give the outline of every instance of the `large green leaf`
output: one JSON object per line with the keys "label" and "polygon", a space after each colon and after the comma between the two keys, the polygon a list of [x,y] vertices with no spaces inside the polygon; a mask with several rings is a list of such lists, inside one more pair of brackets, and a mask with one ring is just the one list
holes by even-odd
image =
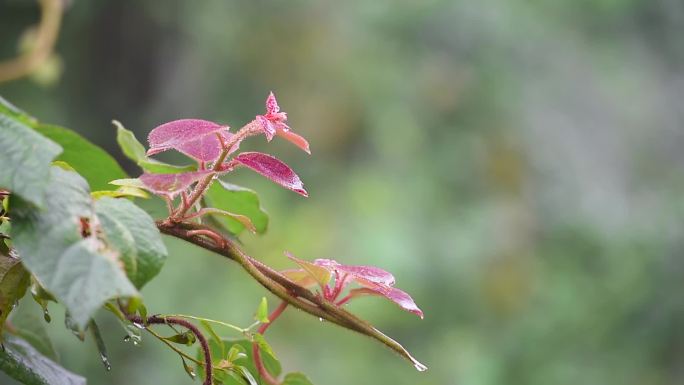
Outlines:
{"label": "large green leaf", "polygon": [[115,120],[113,123],[117,128],[117,141],[125,156],[133,161],[145,171],[149,173],[167,174],[187,172],[196,170],[196,166],[176,166],[164,163],[151,158],[147,157],[145,148],[137,139],[132,131],[128,130],[119,122]]}
{"label": "large green leaf", "polygon": [[2,170],[0,174],[0,187],[8,190],[39,207],[44,207],[50,163],[63,150],[57,144],[39,134],[23,123],[7,114],[4,108],[0,110],[0,166]]}
{"label": "large green leaf", "polygon": [[27,385],[86,385],[86,379],[82,377],[70,372],[48,358],[44,356],[24,340],[9,335],[5,340],[4,345],[4,349],[0,349],[0,369],[11,377],[20,382]]}
{"label": "large green leaf", "polygon": [[114,158],[101,148],[97,146],[73,131],[62,127],[43,124],[37,124],[32,127],[41,134],[59,144],[65,151],[56,159],[68,163],[76,171],[87,180],[92,191],[107,190],[111,190],[112,186],[107,183],[115,179],[127,178],[127,175]]}
{"label": "large green leaf", "polygon": [[[252,222],[258,233],[264,233],[268,225],[268,214],[264,211],[260,205],[258,195],[252,190],[225,182],[217,179],[217,183],[213,183],[208,190],[205,197],[210,207],[214,207],[231,213],[240,214],[248,217]],[[230,232],[238,236],[246,227],[237,220],[229,217],[217,215],[213,217]]]}
{"label": "large green leaf", "polygon": [[16,302],[23,297],[30,282],[30,276],[21,263],[20,260],[12,255],[5,255],[0,250],[0,335],[2,332],[4,323]]}
{"label": "large green leaf", "polygon": [[138,296],[136,289],[126,276],[117,257],[118,253],[97,238],[97,221],[86,181],[77,174],[57,167],[51,167],[48,182],[48,189],[51,197],[45,210],[38,210],[20,200],[13,200],[11,207],[13,218],[13,224],[11,232],[13,242],[26,268],[35,275],[43,287],[53,294],[60,302],[64,304],[78,326],[84,327],[95,310],[107,300],[115,297]]}
{"label": "large green leaf", "polygon": [[167,255],[167,251],[162,241],[161,236],[152,218],[144,211],[128,200],[105,197],[96,201],[95,208],[105,236],[109,244],[120,252],[120,258],[124,262],[127,274],[130,280],[139,288],[157,275],[163,265]]}

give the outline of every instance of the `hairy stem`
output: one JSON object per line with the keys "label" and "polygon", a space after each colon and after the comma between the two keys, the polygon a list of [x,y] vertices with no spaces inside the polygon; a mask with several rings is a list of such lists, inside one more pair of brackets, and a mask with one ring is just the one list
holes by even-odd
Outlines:
{"label": "hairy stem", "polygon": [[[279,381],[270,374],[265,367],[261,358],[259,346],[255,341],[252,345],[252,350],[254,362],[257,369],[261,377],[270,385],[279,385]],[[263,335],[270,326],[284,311],[287,307],[288,303],[284,301],[268,316],[269,321],[268,323],[264,323],[259,327],[258,332]]]}

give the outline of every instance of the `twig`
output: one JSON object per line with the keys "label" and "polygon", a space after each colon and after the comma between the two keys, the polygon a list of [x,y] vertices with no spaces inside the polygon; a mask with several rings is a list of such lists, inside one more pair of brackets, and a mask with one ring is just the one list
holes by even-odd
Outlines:
{"label": "twig", "polygon": [[142,324],[146,321],[146,325],[159,324],[173,324],[185,327],[192,332],[200,343],[203,353],[204,360],[205,378],[203,385],[212,385],[212,372],[213,368],[210,349],[206,338],[200,330],[190,322],[180,318],[155,315],[147,317],[147,319],[143,321],[142,317],[134,315],[127,315],[128,320],[137,324]]}
{"label": "twig", "polygon": [[59,32],[63,10],[63,0],[40,0],[41,10],[41,19],[38,28],[33,48],[27,52],[15,58],[0,63],[0,82],[4,82],[17,79],[30,74],[49,58],[53,51]]}
{"label": "twig", "polygon": [[161,232],[184,240],[228,258],[240,264],[252,277],[273,294],[295,307],[317,317],[372,338],[380,342],[411,362],[418,370],[424,370],[424,366],[397,342],[363,320],[341,308],[327,301],[305,288],[296,284],[281,274],[246,254],[228,239],[223,238],[223,245],[209,240],[201,236],[193,236],[190,231],[211,228],[201,225],[188,222],[173,222],[169,220],[157,221],[157,226]]}

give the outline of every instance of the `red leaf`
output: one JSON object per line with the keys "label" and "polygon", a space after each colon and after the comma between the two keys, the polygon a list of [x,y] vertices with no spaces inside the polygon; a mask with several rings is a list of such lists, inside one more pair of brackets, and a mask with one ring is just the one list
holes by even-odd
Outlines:
{"label": "red leaf", "polygon": [[268,178],[274,182],[303,196],[308,197],[308,195],[299,176],[288,166],[276,158],[266,154],[257,152],[245,152],[236,156],[235,160]]}
{"label": "red leaf", "polygon": [[378,285],[374,285],[373,287],[367,287],[350,290],[350,294],[348,300],[365,295],[376,295],[385,297],[398,305],[403,309],[417,315],[422,319],[424,316],[423,312],[417,306],[409,294],[397,288]]}
{"label": "red leaf", "polygon": [[[195,140],[182,144],[175,148],[178,151],[200,162],[212,162],[217,159],[221,152],[222,146],[216,134],[212,135],[207,135]],[[228,140],[233,134],[226,132],[221,132],[217,134],[222,136],[224,141]],[[231,149],[230,154],[238,149],[239,144],[235,144]]]}
{"label": "red leaf", "polygon": [[173,198],[181,192],[196,182],[213,172],[210,170],[172,174],[152,174],[144,173],[139,178],[145,188],[157,195],[165,195]]}
{"label": "red leaf", "polygon": [[315,259],[314,264],[321,266],[327,266],[332,269],[342,273],[346,273],[351,275],[355,278],[361,278],[373,283],[391,286],[395,284],[395,277],[390,273],[377,267],[360,265],[343,265],[333,260],[325,259]]}
{"label": "red leaf", "polygon": [[[150,147],[146,154],[149,156],[171,149],[176,149],[198,160],[204,160],[212,155],[216,150],[215,148],[218,143],[218,139],[214,134],[228,129],[228,127],[209,121],[197,119],[182,119],[163,124],[157,127],[150,132],[148,139]],[[214,140],[199,140],[208,136],[214,137]],[[207,146],[206,150],[203,146]],[[218,154],[213,159],[217,158]]]}
{"label": "red leaf", "polygon": [[276,135],[281,137],[285,139],[294,144],[307,153],[311,154],[308,141],[301,136],[289,130],[281,129],[277,129]]}

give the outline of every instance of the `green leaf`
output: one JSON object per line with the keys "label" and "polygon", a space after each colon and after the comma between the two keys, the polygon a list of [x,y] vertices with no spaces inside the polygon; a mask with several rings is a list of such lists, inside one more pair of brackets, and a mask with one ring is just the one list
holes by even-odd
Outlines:
{"label": "green leaf", "polygon": [[263,335],[259,333],[254,333],[252,336],[254,342],[258,345],[262,352],[263,352],[269,355],[275,359],[276,358],[275,354]]}
{"label": "green leaf", "polygon": [[88,324],[88,328],[96,344],[96,346],[100,355],[100,358],[106,370],[109,371],[111,370],[111,366],[109,360],[105,343],[102,337],[98,325],[92,318]]}
{"label": "green leaf", "polygon": [[163,338],[168,341],[179,344],[190,346],[194,344],[196,342],[196,338],[194,334],[190,331],[186,331],[169,337]]}
{"label": "green leaf", "polygon": [[[266,385],[266,383],[258,376],[258,372],[253,362],[252,349],[252,342],[246,339],[225,339],[221,340],[223,345],[231,347],[227,353],[222,353],[221,345],[211,338],[209,342],[214,365],[218,365],[223,360],[227,360],[230,355],[237,356],[236,351],[242,353],[235,361],[235,368],[240,372],[243,370],[238,367],[242,366],[257,378],[259,384]],[[243,377],[243,373],[215,371],[215,379],[219,380],[225,385],[241,385],[249,383]],[[269,353],[262,351],[261,357],[265,367],[269,372],[275,376],[279,376],[282,370],[279,361]],[[201,349],[198,348],[197,357],[200,361],[202,358]],[[203,374],[203,369],[198,367],[196,372]],[[234,376],[229,373],[238,374],[238,376]]]}
{"label": "green leaf", "polygon": [[[257,233],[265,233],[268,223],[268,215],[261,207],[258,196],[254,191],[219,180],[218,183],[213,183],[207,191],[206,198],[209,207],[214,207],[232,213],[244,215],[250,219],[255,228]],[[239,221],[229,217],[217,215],[213,217],[230,232],[238,236],[246,227]]]}
{"label": "green leaf", "polygon": [[167,251],[160,234],[152,218],[143,210],[128,200],[103,197],[95,202],[95,209],[105,236],[109,244],[120,253],[120,258],[124,263],[127,275],[138,289],[159,273],[166,259]]}
{"label": "green leaf", "polygon": [[28,298],[21,301],[19,305],[11,314],[11,320],[12,324],[17,331],[17,335],[28,342],[42,354],[57,362],[59,361],[59,356],[47,332],[44,319],[41,308]]}
{"label": "green leaf", "polygon": [[49,178],[50,164],[62,151],[60,146],[39,134],[20,121],[14,119],[0,111],[0,165],[2,165],[2,172],[0,172],[0,188],[8,189],[25,200],[39,207],[44,207],[46,198],[47,184]]}
{"label": "green leaf", "polygon": [[9,256],[0,252],[0,334],[2,333],[3,327],[6,319],[18,300],[23,297],[30,283],[30,276],[21,263],[19,259],[14,257],[11,252]]}
{"label": "green leaf", "polygon": [[68,371],[53,361],[41,354],[27,342],[21,339],[12,336],[8,336],[4,344],[5,350],[0,349],[0,369],[11,377],[20,382],[27,385],[86,385],[86,379]]}
{"label": "green leaf", "polygon": [[115,120],[111,122],[117,127],[117,142],[125,156],[133,161],[145,171],[151,173],[166,174],[187,172],[196,170],[196,166],[192,165],[188,166],[176,166],[164,163],[151,158],[147,157],[145,148],[137,139],[132,131],[128,130],[119,122]]}
{"label": "green leaf", "polygon": [[266,297],[262,297],[262,298],[255,314],[254,319],[259,322],[264,323],[269,323],[270,321],[268,315],[268,305]]}
{"label": "green leaf", "polygon": [[117,253],[97,238],[98,229],[90,228],[97,226],[98,221],[95,215],[87,184],[78,174],[52,166],[47,183],[51,198],[47,201],[46,210],[38,210],[20,200],[13,201],[12,211],[13,217],[12,236],[13,244],[18,251],[26,268],[33,273],[44,288],[53,294],[58,301],[65,305],[77,325],[84,327],[95,310],[110,298],[138,296],[137,291],[126,276],[117,257]]}
{"label": "green leaf", "polygon": [[127,175],[114,158],[101,148],[92,143],[74,131],[58,126],[42,124],[37,124],[32,127],[38,132],[57,143],[64,149],[63,153],[57,157],[57,160],[65,162],[89,182],[90,187],[92,191],[103,190],[110,190],[111,187],[108,182],[115,179],[125,178]]}
{"label": "green leaf", "polygon": [[95,200],[105,197],[120,198],[125,197],[136,198],[141,198],[145,199],[149,198],[149,194],[144,190],[134,187],[126,186],[122,186],[115,190],[111,191],[103,190],[105,191],[95,191],[90,194]]}
{"label": "green leaf", "polygon": [[293,372],[287,374],[284,379],[282,385],[313,385],[312,383],[303,373],[299,372]]}

